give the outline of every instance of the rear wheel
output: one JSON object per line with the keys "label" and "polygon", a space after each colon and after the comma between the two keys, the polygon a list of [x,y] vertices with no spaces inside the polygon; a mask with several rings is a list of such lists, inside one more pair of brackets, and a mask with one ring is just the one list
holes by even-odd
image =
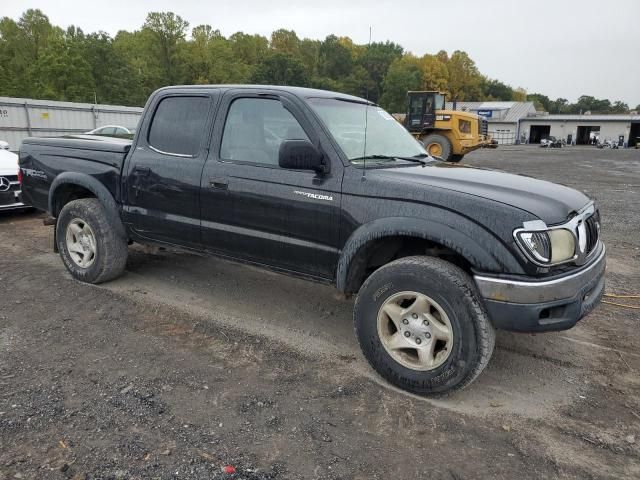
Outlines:
{"label": "rear wheel", "polygon": [[126,264],[128,249],[126,239],[120,237],[108,222],[104,208],[96,198],[86,198],[69,202],[63,208],[58,217],[56,225],[56,239],[58,250],[65,266],[74,278],[84,282],[98,284],[112,279],[122,274]]}
{"label": "rear wheel", "polygon": [[448,138],[439,134],[429,134],[422,139],[422,142],[430,156],[439,157],[446,161],[450,161],[452,156],[452,145]]}
{"label": "rear wheel", "polygon": [[495,340],[495,331],[484,310],[472,279],[459,267],[437,258],[419,256],[402,258],[380,268],[371,275],[363,285],[358,295],[354,311],[355,331],[364,355],[375,370],[388,381],[403,389],[423,395],[448,393],[463,388],[474,380],[483,370],[491,357]]}

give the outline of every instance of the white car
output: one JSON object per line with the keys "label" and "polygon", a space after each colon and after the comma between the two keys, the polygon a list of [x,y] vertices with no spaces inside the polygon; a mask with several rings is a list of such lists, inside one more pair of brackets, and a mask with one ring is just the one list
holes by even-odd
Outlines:
{"label": "white car", "polygon": [[122,126],[114,125],[105,125],[107,126],[100,127],[90,131],[86,132],[86,134],[96,135],[113,136],[119,136],[132,135],[134,132],[130,129]]}
{"label": "white car", "polygon": [[21,187],[18,178],[18,155],[15,154],[3,148],[0,148],[0,211],[25,208],[24,204],[21,200]]}

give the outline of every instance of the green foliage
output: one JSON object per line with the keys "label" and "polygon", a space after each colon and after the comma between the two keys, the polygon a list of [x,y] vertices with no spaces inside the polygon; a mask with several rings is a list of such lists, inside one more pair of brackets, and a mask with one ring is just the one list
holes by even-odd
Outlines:
{"label": "green foliage", "polygon": [[407,107],[407,91],[413,91],[422,89],[423,81],[423,75],[422,62],[416,57],[410,55],[406,55],[393,61],[389,68],[383,84],[384,93],[380,99],[380,104],[386,109],[392,112],[404,112]]}
{"label": "green foliage", "polygon": [[41,10],[29,9],[17,21],[7,17],[0,18],[0,96],[9,96],[143,106],[151,92],[160,87],[175,84],[204,84],[253,83],[306,86],[344,92],[368,98],[393,112],[405,112],[407,90],[439,90],[460,101],[502,100],[533,101],[537,108],[553,113],[576,113],[587,111],[595,113],[624,113],[630,110],[625,103],[582,96],[574,105],[561,98],[554,101],[539,93],[530,94],[482,75],[466,52],[457,50],[450,55],[444,51],[418,57],[404,52],[403,47],[390,41],[359,45],[347,37],[327,36],[324,40],[300,39],[294,30],[278,29],[268,37],[238,32],[226,37],[212,25],[202,24],[189,30],[189,23],[173,12],[150,12],[139,30],[118,32],[113,38],[104,32],[86,33],[76,26],[64,30],[51,24],[47,16]]}
{"label": "green foliage", "polygon": [[497,80],[487,79],[485,78],[482,85],[482,89],[485,97],[487,100],[500,101],[512,101],[514,92],[513,88]]}

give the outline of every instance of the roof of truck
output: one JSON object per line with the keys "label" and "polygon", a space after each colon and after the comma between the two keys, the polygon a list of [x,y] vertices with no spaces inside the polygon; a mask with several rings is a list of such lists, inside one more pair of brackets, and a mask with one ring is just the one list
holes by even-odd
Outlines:
{"label": "roof of truck", "polygon": [[333,98],[353,101],[358,102],[368,102],[364,98],[332,91],[302,87],[291,86],[269,85],[237,84],[216,84],[212,85],[182,85],[163,87],[157,91],[185,89],[222,89],[226,90],[235,89],[251,89],[274,90],[287,92],[304,99],[309,98]]}

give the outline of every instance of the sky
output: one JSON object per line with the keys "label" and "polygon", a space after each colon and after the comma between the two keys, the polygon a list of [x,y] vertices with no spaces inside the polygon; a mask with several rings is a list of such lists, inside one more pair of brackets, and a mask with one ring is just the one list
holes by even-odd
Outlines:
{"label": "sky", "polygon": [[40,8],[54,24],[64,27],[75,24],[87,32],[103,30],[114,36],[118,30],[140,29],[148,11],[173,11],[189,22],[191,27],[201,24],[210,24],[227,36],[239,31],[269,36],[272,31],[281,28],[295,30],[300,38],[324,39],[328,35],[349,36],[357,43],[367,43],[371,26],[373,41],[394,41],[418,56],[443,50],[464,50],[469,54],[483,74],[532,93],[543,93],[553,99],[561,97],[573,102],[581,95],[624,101],[632,108],[640,104],[640,0],[539,0],[527,2],[508,0],[403,0],[390,1],[360,0],[236,0],[229,2],[198,0],[110,0],[106,2],[91,2],[75,0],[0,0],[0,15],[17,19],[27,8]]}

